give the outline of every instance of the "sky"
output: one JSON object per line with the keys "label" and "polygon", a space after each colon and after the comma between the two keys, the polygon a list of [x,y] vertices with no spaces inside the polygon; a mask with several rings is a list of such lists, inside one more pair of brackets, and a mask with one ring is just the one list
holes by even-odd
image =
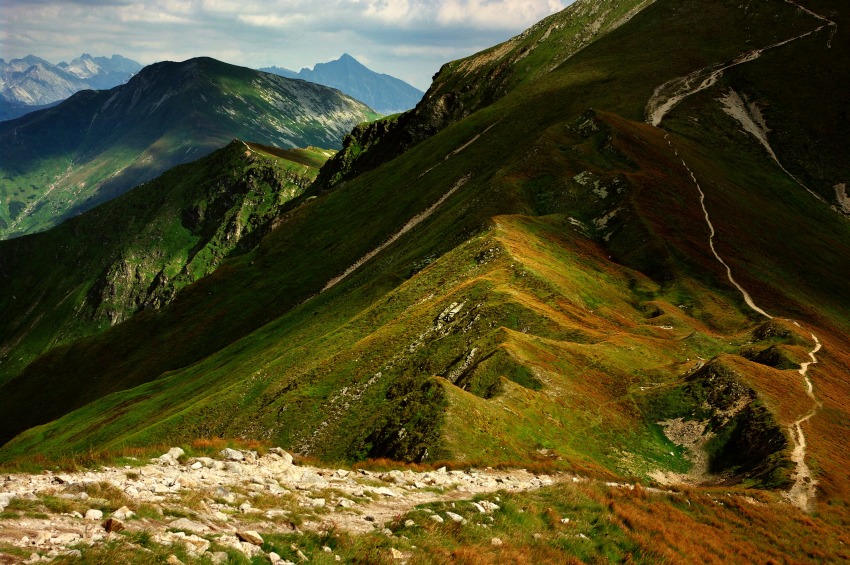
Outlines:
{"label": "sky", "polygon": [[565,8],[573,0],[323,0],[107,0],[0,0],[0,57],[8,60],[32,54],[54,63],[69,61],[85,52],[95,56],[122,55],[145,65],[164,60],[180,61],[199,56],[210,56],[229,63],[255,68],[277,66],[296,70],[332,60],[346,52],[373,70],[395,76],[425,91],[433,76],[445,62],[464,57],[508,39],[547,16]]}

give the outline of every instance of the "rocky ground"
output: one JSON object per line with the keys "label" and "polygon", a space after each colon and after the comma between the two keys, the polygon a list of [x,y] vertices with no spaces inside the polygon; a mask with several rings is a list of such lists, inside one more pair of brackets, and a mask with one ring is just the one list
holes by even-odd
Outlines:
{"label": "rocky ground", "polygon": [[[186,458],[181,448],[175,448],[146,464],[71,473],[15,474],[0,476],[0,563],[37,562],[80,557],[84,548],[117,542],[132,545],[141,538],[160,545],[181,547],[181,554],[214,562],[226,562],[229,554],[221,549],[236,550],[249,558],[264,557],[274,563],[288,563],[278,555],[261,549],[266,532],[342,531],[357,534],[379,531],[392,538],[388,523],[417,506],[439,501],[453,503],[449,506],[488,515],[500,510],[497,491],[529,491],[562,480],[581,481],[578,477],[536,475],[523,470],[409,471],[374,472],[365,470],[325,469],[295,464],[290,454],[275,447],[262,456],[253,451],[224,449],[215,457]],[[450,511],[434,512],[426,509],[423,515],[436,522],[466,521],[461,515]],[[406,555],[393,549],[391,555],[403,561]],[[300,560],[307,561],[310,557],[292,548]],[[490,497],[470,499],[480,493],[493,493]],[[168,560],[173,564],[181,561],[173,554]]]}

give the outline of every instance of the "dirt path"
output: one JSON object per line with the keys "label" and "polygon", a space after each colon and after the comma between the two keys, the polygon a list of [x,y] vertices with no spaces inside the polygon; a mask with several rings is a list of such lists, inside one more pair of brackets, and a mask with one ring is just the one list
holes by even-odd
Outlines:
{"label": "dirt path", "polygon": [[345,270],[342,274],[330,280],[323,288],[321,292],[325,292],[334,286],[376,255],[391,245],[403,235],[428,218],[453,194],[469,180],[469,174],[458,181],[439,199],[427,209],[411,218],[399,231],[394,234],[386,241],[359,259]]}
{"label": "dirt path", "polygon": [[791,488],[785,495],[791,503],[807,512],[812,510],[812,502],[815,498],[817,482],[813,478],[810,470],[805,462],[806,450],[806,439],[801,425],[811,419],[822,406],[820,400],[814,395],[812,382],[808,374],[809,367],[818,362],[816,355],[823,345],[815,334],[810,334],[816,345],[809,353],[811,361],[802,363],[798,372],[803,377],[806,384],[806,393],[815,404],[814,408],[806,415],[794,422],[788,427],[795,444],[791,457],[796,466],[796,472],[795,481]]}
{"label": "dirt path", "polygon": [[[682,100],[715,84],[725,70],[757,59],[763,52],[783,46],[811,35],[829,26],[830,35],[827,41],[827,48],[831,48],[831,42],[838,29],[837,23],[791,0],[784,1],[823,23],[819,26],[808,32],[762,48],[745,52],[729,62],[711,65],[665,83],[656,88],[646,107],[646,122],[658,128],[665,117]],[[794,446],[790,457],[795,464],[794,483],[785,496],[792,504],[805,511],[810,511],[816,495],[816,483],[806,462],[807,444],[802,425],[814,416],[823,405],[813,392],[813,384],[808,374],[809,367],[818,362],[816,355],[823,345],[814,333],[810,333],[814,346],[809,355],[811,361],[802,363],[798,372],[803,377],[806,388],[806,393],[815,405],[811,411],[788,426],[790,437]],[[760,115],[747,107],[736,93],[732,91],[721,100],[725,106],[725,111],[739,122],[745,130],[758,140],[781,169],[791,178],[819,200],[823,199],[799,181],[782,165],[767,139],[767,127]],[[774,318],[755,303],[749,293],[735,280],[730,267],[717,251],[714,242],[716,232],[705,204],[705,195],[694,173],[680,156],[681,163],[690,175],[698,191],[700,203],[709,232],[709,246],[713,254],[726,270],[728,279],[739,291],[750,309],[769,319]],[[677,157],[678,152],[665,132],[665,139]],[[794,325],[800,326],[795,320]]]}
{"label": "dirt path", "polygon": [[[821,349],[821,342],[815,334],[811,333],[815,346],[809,353],[811,361],[802,363],[798,372],[804,379],[806,387],[806,394],[815,402],[815,408],[806,415],[789,425],[789,434],[794,445],[791,457],[796,466],[793,487],[784,495],[792,504],[805,511],[810,511],[816,494],[816,482],[812,477],[811,471],[806,463],[806,439],[802,428],[802,424],[812,418],[821,406],[820,402],[814,394],[812,382],[808,375],[808,369],[810,365],[817,363],[816,353]],[[714,239],[716,232],[705,204],[705,195],[695,175],[684,160],[680,158],[682,164],[690,175],[698,191],[700,203],[709,232],[709,245],[713,254],[726,270],[728,279],[740,292],[749,308],[769,319],[774,318],[754,302],[751,296],[734,278],[730,267],[717,251],[714,244]],[[669,134],[665,133],[665,139],[677,157],[679,152],[673,145],[669,138]],[[793,322],[799,327],[799,323]]]}
{"label": "dirt path", "polygon": [[[11,474],[0,478],[0,545],[17,547],[47,558],[74,555],[80,544],[94,545],[112,541],[133,542],[107,532],[108,519],[119,521],[119,530],[147,533],[153,541],[162,545],[182,544],[194,557],[206,556],[216,562],[211,543],[241,551],[248,558],[263,554],[259,543],[245,541],[245,532],[316,531],[344,531],[356,534],[386,531],[387,524],[418,506],[441,502],[458,512],[491,514],[500,510],[500,493],[529,491],[564,481],[581,482],[589,480],[565,474],[537,475],[521,469],[499,470],[488,469],[372,472],[321,468],[294,464],[290,455],[275,447],[262,457],[251,451],[223,450],[217,458],[202,457],[185,460],[182,450],[175,448],[142,466],[91,470],[74,473]],[[458,521],[462,517],[446,509],[423,510],[424,519],[443,522]]]}
{"label": "dirt path", "polygon": [[[469,180],[470,175],[466,175],[456,182],[444,195],[428,208],[413,217],[397,232],[386,241],[359,259],[341,274],[327,282],[321,292],[325,292],[347,277],[365,263],[395,242],[403,235],[428,218],[452,195]],[[495,122],[461,146],[447,154],[444,159],[419,175],[417,180],[424,176],[473,144],[499,122]]]}

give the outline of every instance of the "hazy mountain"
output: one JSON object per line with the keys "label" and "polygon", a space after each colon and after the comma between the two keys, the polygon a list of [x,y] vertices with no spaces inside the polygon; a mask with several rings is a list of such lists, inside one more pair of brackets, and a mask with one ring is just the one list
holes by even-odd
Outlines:
{"label": "hazy mountain", "polygon": [[[22,368],[10,359],[38,337],[21,331],[3,342],[0,430],[11,440],[0,449],[0,458],[18,464],[75,453],[125,453],[130,447],[191,446],[223,437],[271,443],[333,464],[381,458],[433,466],[534,468],[562,476],[563,482],[518,499],[505,494],[491,523],[468,502],[454,501],[467,522],[438,524],[418,509],[413,525],[389,519],[392,537],[354,539],[370,548],[404,542],[398,533],[425,530],[412,561],[497,561],[517,556],[530,562],[611,561],[772,561],[846,562],[843,529],[848,522],[850,418],[850,288],[847,284],[850,228],[844,209],[848,171],[848,8],[839,1],[793,2],[581,0],[503,44],[444,66],[415,110],[354,129],[311,187],[282,208],[259,244],[225,259],[213,273],[179,289],[171,302],[91,336],[51,348]],[[37,323],[38,291],[14,319],[18,328]],[[12,285],[24,253],[2,257],[3,280]],[[58,253],[41,255],[37,245],[26,252],[46,264]],[[492,542],[496,530],[512,541]],[[75,289],[73,273],[62,288]]]}
{"label": "hazy mountain", "polygon": [[0,59],[0,120],[12,119],[65,99],[79,91],[87,89],[108,89],[124,83],[143,67],[139,63],[115,54],[111,58],[99,57],[84,54],[69,64],[64,62],[54,65],[40,58],[31,55],[21,59],[14,59],[8,62]]}
{"label": "hazy mountain", "polygon": [[297,72],[277,67],[262,68],[261,70],[290,78],[296,78],[336,88],[358,100],[362,101],[375,110],[385,115],[393,114],[413,108],[419,101],[424,93],[403,81],[386,74],[375,73],[346,53],[338,59],[330,62],[316,64],[313,69],[304,68]]}
{"label": "hazy mountain", "polygon": [[125,84],[108,91],[82,91],[56,107],[0,124],[0,195],[0,238],[42,230],[118,195],[176,165],[201,157],[237,138],[287,148],[302,146],[339,147],[344,134],[355,124],[374,118],[375,114],[364,105],[330,88],[200,58],[180,63],[166,62],[148,66]]}

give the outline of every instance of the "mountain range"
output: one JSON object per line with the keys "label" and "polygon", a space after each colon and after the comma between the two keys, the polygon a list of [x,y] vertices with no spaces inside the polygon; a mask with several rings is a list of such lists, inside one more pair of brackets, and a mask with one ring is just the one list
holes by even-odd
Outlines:
{"label": "mountain range", "polygon": [[[353,542],[382,550],[421,529],[431,537],[408,549],[415,562],[750,561],[847,561],[850,419],[850,287],[847,283],[850,228],[846,211],[849,9],[837,0],[783,1],[580,0],[504,43],[444,66],[414,110],[353,127],[336,153],[294,154],[237,141],[222,149],[51,230],[0,243],[3,321],[0,349],[0,459],[8,465],[51,465],[96,452],[107,460],[146,449],[213,444],[222,437],[275,445],[332,465],[407,465],[431,468],[529,468],[567,474],[563,484],[518,499],[504,487],[505,512],[479,526],[427,518],[427,527],[397,519]],[[299,171],[306,167],[298,190],[274,180],[273,171]],[[250,201],[265,212],[240,225],[233,213]],[[227,235],[242,229],[256,235],[218,252]],[[106,254],[87,249],[99,238],[109,242]],[[147,217],[161,217],[157,229],[146,233]],[[332,531],[315,544],[341,543]],[[213,516],[196,503],[197,516]],[[137,210],[159,197],[163,204]]]}
{"label": "mountain range", "polygon": [[64,62],[55,65],[33,55],[8,61],[0,60],[0,120],[12,119],[61,101],[81,90],[90,89],[109,89],[124,83],[142,68],[141,64],[116,54],[111,57],[93,57],[88,54],[84,54],[68,63]]}
{"label": "mountain range", "polygon": [[267,67],[259,70],[290,78],[300,79],[336,88],[358,100],[363,102],[378,112],[385,115],[395,114],[413,108],[421,99],[424,93],[403,81],[389,75],[374,72],[346,53],[336,60],[315,65],[313,69],[303,68],[298,72],[278,67]]}
{"label": "mountain range", "polygon": [[176,165],[199,158],[239,137],[283,148],[314,146],[336,149],[352,126],[377,116],[371,109],[334,89],[222,63],[210,58],[197,58],[180,63],[166,62],[148,66],[123,85],[110,90],[79,92],[57,106],[0,124],[0,195],[0,237],[6,238],[42,230],[125,192]]}

